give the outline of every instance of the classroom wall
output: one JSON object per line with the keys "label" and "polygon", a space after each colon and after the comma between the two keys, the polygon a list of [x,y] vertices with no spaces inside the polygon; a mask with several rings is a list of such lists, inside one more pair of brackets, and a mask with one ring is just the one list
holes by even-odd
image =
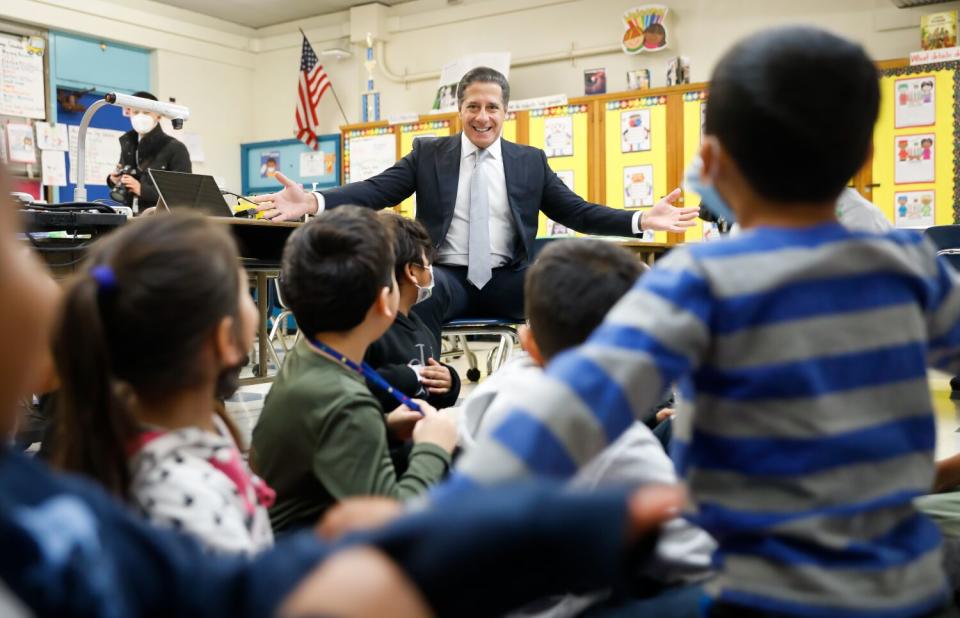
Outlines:
{"label": "classroom wall", "polygon": [[[918,48],[920,14],[960,7],[960,2],[910,9],[896,9],[889,0],[674,0],[663,2],[672,9],[671,50],[629,57],[618,50],[575,60],[564,59],[511,69],[510,81],[515,99],[562,93],[573,96],[583,95],[583,70],[606,67],[610,92],[626,89],[626,70],[650,68],[654,86],[664,86],[667,59],[679,53],[690,58],[693,81],[706,81],[714,64],[733,41],[760,29],[787,23],[808,23],[824,27],[861,42],[876,59],[903,57]],[[418,0],[387,9],[389,39],[384,45],[383,63],[393,75],[437,73],[445,61],[473,52],[511,50],[514,62],[568,51],[618,46],[623,31],[620,16],[625,10],[646,3],[640,0],[468,0],[451,6],[442,0]],[[437,85],[437,78],[409,83],[392,81],[380,66],[374,74],[385,114],[428,111]],[[358,89],[364,88],[363,48],[354,47],[354,59],[343,63],[326,63],[343,98],[351,122],[357,122],[359,111]],[[295,64],[299,53],[299,37],[284,48],[277,33],[261,39],[272,45],[271,62],[263,66],[258,56],[257,80],[283,81],[271,73],[276,63]],[[281,135],[289,123],[285,116],[268,114],[257,108],[257,132],[264,137]],[[334,42],[337,32],[327,23],[315,33],[307,30],[317,49]],[[267,105],[293,106],[293,93],[277,88]],[[325,115],[325,132],[336,130],[336,115]],[[295,25],[273,26],[273,32],[295,29]],[[343,13],[344,29],[349,25],[349,13]]]}

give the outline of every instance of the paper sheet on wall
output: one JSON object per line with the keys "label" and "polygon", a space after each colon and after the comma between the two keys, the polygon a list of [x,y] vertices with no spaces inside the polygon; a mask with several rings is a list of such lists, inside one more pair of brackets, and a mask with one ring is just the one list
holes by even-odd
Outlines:
{"label": "paper sheet on wall", "polygon": [[11,162],[22,163],[36,163],[35,140],[32,126],[28,124],[8,123],[6,127],[7,139],[9,146],[9,158]]}
{"label": "paper sheet on wall", "polygon": [[46,186],[65,186],[67,183],[67,177],[65,155],[64,151],[54,150],[41,150],[42,184]]}
{"label": "paper sheet on wall", "polygon": [[43,150],[67,151],[69,146],[69,140],[67,132],[67,125],[63,124],[52,125],[46,122],[36,122],[35,126],[37,142],[38,147]]}
{"label": "paper sheet on wall", "polygon": [[309,151],[300,153],[299,170],[300,177],[320,176],[325,175],[325,153],[322,151]]}
{"label": "paper sheet on wall", "polygon": [[4,35],[0,35],[0,114],[39,119],[45,118],[45,85],[42,55],[27,50],[26,39]]}
{"label": "paper sheet on wall", "polygon": [[184,143],[188,151],[191,162],[204,162],[205,156],[201,134],[182,131],[167,130],[167,133]]}
{"label": "paper sheet on wall", "polygon": [[[116,130],[88,128],[86,137],[85,184],[90,185],[105,185],[107,176],[115,170],[120,158],[120,149],[119,138],[124,132]],[[69,129],[70,164],[69,177],[71,182],[76,183],[77,175],[77,153],[78,127],[70,124]]]}
{"label": "paper sheet on wall", "polygon": [[350,174],[347,182],[355,182],[367,179],[378,174],[392,165],[396,162],[396,137],[392,134],[386,134],[373,136],[352,138],[350,142]]}

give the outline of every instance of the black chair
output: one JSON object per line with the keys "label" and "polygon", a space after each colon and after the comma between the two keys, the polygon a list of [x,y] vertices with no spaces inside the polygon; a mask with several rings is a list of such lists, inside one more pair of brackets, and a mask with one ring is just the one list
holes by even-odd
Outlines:
{"label": "black chair", "polygon": [[941,225],[929,227],[925,230],[924,235],[932,241],[937,249],[938,255],[942,255],[954,268],[960,271],[960,225]]}

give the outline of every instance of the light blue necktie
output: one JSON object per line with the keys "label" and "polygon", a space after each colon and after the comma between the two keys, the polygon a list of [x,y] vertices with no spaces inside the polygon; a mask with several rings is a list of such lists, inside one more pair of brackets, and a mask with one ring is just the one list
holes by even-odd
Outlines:
{"label": "light blue necktie", "polygon": [[481,290],[492,277],[487,182],[482,163],[489,154],[486,150],[478,149],[475,153],[475,165],[470,184],[469,226],[468,241],[468,265],[467,280],[477,288]]}

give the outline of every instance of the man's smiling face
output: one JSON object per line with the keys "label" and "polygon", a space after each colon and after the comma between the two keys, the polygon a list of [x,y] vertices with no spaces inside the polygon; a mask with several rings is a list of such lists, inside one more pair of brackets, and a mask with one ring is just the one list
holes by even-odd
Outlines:
{"label": "man's smiling face", "polygon": [[463,102],[460,108],[459,114],[464,133],[471,142],[479,148],[484,149],[493,144],[500,135],[506,112],[500,85],[490,82],[475,82],[467,86],[464,92]]}

